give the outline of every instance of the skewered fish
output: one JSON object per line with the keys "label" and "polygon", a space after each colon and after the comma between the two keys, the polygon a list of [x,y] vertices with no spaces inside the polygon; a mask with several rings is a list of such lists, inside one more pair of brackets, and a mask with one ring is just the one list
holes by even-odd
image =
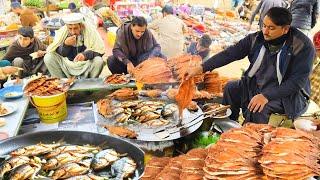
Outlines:
{"label": "skewered fish", "polygon": [[191,102],[195,92],[196,88],[193,77],[187,80],[183,80],[179,87],[178,93],[175,98],[178,105],[179,113],[180,120],[182,117],[183,111]]}

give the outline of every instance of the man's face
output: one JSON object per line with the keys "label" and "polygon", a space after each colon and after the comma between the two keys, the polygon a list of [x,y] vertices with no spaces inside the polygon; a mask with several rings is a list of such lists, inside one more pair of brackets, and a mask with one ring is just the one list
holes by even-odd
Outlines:
{"label": "man's face", "polygon": [[142,27],[137,25],[133,26],[132,24],[131,27],[132,33],[135,39],[140,39],[143,35],[146,30],[147,26],[142,26]]}
{"label": "man's face", "polygon": [[21,35],[19,35],[18,40],[19,43],[21,47],[25,48],[29,46],[34,40],[34,38],[26,37],[25,37]]}
{"label": "man's face", "polygon": [[79,36],[81,33],[82,28],[81,24],[69,24],[68,26],[67,24],[69,34],[72,35],[74,35]]}
{"label": "man's face", "polygon": [[196,48],[198,52],[201,52],[206,50],[209,48],[203,47],[200,45],[200,39],[197,43]]}
{"label": "man's face", "polygon": [[268,41],[271,40],[281,37],[283,35],[288,33],[290,27],[289,25],[283,26],[278,26],[273,23],[271,19],[267,16],[266,15],[263,21],[263,26],[262,30],[264,38],[264,39]]}

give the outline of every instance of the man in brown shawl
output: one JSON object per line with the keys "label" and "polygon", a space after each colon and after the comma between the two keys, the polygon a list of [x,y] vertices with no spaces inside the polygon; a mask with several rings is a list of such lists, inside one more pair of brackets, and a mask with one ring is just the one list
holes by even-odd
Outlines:
{"label": "man in brown shawl", "polygon": [[165,58],[161,53],[161,48],[150,31],[147,28],[147,21],[142,17],[134,17],[131,22],[125,23],[118,29],[117,33],[116,40],[113,50],[113,55],[108,57],[108,67],[113,74],[131,73],[132,69],[139,64],[145,60],[152,57],[161,57]]}
{"label": "man in brown shawl", "polygon": [[45,45],[36,37],[34,37],[34,32],[32,28],[30,27],[21,27],[18,31],[18,39],[13,42],[9,47],[7,52],[3,58],[3,59],[8,60],[12,62],[13,66],[23,68],[23,72],[21,76],[23,77],[31,75],[39,72],[42,73],[46,73],[47,69],[45,65],[43,59],[44,54],[45,56],[46,45]]}
{"label": "man in brown shawl", "polygon": [[23,8],[19,2],[15,1],[11,3],[11,8],[12,12],[16,13],[20,18],[21,25],[25,27],[29,26],[33,27],[34,26],[39,22],[39,18],[38,17],[34,12],[32,9],[27,8]]}

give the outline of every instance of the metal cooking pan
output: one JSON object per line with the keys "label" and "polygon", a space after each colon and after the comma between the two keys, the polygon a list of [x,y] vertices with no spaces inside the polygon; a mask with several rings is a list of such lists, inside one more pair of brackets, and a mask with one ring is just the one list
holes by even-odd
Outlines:
{"label": "metal cooking pan", "polygon": [[50,143],[57,142],[61,140],[67,144],[84,145],[88,144],[97,146],[101,145],[105,148],[112,148],[121,154],[126,153],[137,163],[137,169],[138,175],[133,179],[138,179],[142,176],[144,169],[144,152],[138,147],[129,142],[118,138],[100,134],[88,132],[78,131],[41,131],[43,132],[38,132],[26,134],[7,139],[7,140],[0,142],[0,156],[5,155],[18,148],[36,144],[40,142],[43,143]]}

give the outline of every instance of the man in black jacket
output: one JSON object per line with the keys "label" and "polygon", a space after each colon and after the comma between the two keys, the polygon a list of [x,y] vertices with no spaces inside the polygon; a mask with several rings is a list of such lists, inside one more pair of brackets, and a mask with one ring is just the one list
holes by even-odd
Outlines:
{"label": "man in black jacket", "polygon": [[231,105],[232,111],[231,119],[238,119],[240,107],[246,120],[245,122],[265,123],[269,123],[269,118],[272,113],[285,113],[290,119],[294,119],[306,111],[308,104],[310,89],[310,84],[309,77],[312,67],[312,63],[315,56],[315,50],[310,39],[297,29],[290,26],[292,18],[291,14],[287,9],[279,7],[273,7],[267,13],[263,21],[263,27],[262,31],[250,34],[233,46],[232,46],[212,57],[200,66],[195,66],[188,71],[187,78],[202,72],[206,72],[225,65],[248,56],[250,63],[249,67],[240,81],[233,81],[228,83],[225,88],[224,93],[223,103]]}
{"label": "man in black jacket", "polygon": [[292,0],[290,7],[290,9],[292,16],[292,21],[291,26],[297,28],[303,32],[308,36],[310,36],[310,31],[315,25],[317,21],[319,10],[319,4],[318,0]]}

